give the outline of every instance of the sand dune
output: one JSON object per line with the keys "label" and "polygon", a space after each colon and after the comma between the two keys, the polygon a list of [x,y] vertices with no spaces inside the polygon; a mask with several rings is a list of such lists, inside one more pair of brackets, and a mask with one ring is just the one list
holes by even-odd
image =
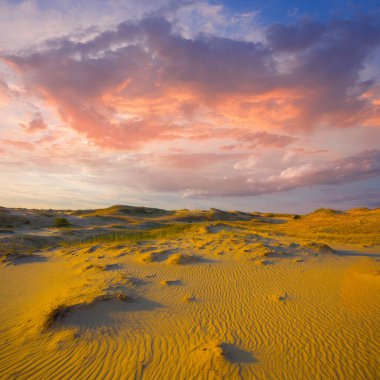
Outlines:
{"label": "sand dune", "polygon": [[[39,248],[38,254],[43,260],[33,260],[32,256],[4,261],[0,271],[0,378],[9,379],[307,379],[376,379],[380,377],[380,268],[378,247],[342,246],[342,242],[319,241],[317,234],[310,240],[291,241],[287,234],[278,234],[282,225],[265,221],[258,225],[258,217],[247,220],[236,220],[236,213],[219,221],[204,220],[178,231],[174,229],[156,232],[148,231],[137,238],[126,235],[124,241],[120,235],[100,236],[87,241],[69,239],[67,244]],[[134,218],[154,218],[163,223],[170,217],[178,218],[178,213],[151,209],[147,217],[134,210]],[[86,212],[93,219],[94,210]],[[89,228],[82,222],[82,229]]]}

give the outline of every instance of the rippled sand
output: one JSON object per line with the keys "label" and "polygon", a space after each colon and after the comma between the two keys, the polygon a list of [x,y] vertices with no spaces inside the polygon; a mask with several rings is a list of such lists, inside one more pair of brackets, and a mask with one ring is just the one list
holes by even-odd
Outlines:
{"label": "rippled sand", "polygon": [[[236,233],[219,228],[202,234],[142,243],[85,245],[43,252],[44,261],[27,260],[0,268],[0,377],[14,379],[233,379],[375,379],[380,377],[380,268],[376,252],[363,249],[346,254],[325,253],[240,231]],[[63,304],[68,310],[59,315],[59,309]],[[263,253],[262,246],[268,246],[270,251]],[[142,260],[150,254],[152,260]],[[58,311],[55,320],[51,314]]]}

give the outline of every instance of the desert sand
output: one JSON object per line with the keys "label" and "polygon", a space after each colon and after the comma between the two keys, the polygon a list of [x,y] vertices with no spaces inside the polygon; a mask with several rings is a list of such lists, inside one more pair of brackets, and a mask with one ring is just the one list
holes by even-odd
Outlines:
{"label": "desert sand", "polygon": [[0,379],[380,379],[380,210],[355,209],[344,212],[321,210],[305,215],[228,212],[213,209],[206,211],[171,211],[123,206],[98,210],[70,211],[12,209],[0,208]]}

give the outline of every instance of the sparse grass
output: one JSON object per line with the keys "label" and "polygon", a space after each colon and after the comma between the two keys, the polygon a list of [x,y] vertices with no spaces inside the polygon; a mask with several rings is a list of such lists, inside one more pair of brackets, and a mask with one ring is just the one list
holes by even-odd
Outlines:
{"label": "sparse grass", "polygon": [[109,217],[132,216],[145,216],[147,217],[152,216],[152,217],[165,215],[170,213],[170,211],[155,208],[143,207],[138,207],[122,205],[116,205],[106,208],[102,209],[86,210],[78,210],[71,213],[74,215],[78,215],[84,217]]}
{"label": "sparse grass", "polygon": [[147,262],[153,262],[157,261],[159,257],[160,257],[162,252],[158,251],[153,251],[155,252],[150,252],[143,255],[141,259],[142,261]]}
{"label": "sparse grass", "polygon": [[0,210],[0,228],[12,228],[22,226],[28,220],[23,216],[15,215],[11,214],[8,210]]}
{"label": "sparse grass", "polygon": [[183,302],[188,303],[194,302],[196,301],[196,297],[193,295],[187,295],[183,297],[182,300]]}
{"label": "sparse grass", "polygon": [[114,297],[121,301],[126,302],[133,302],[133,298],[129,296],[124,293],[120,292],[116,293],[115,293]]}
{"label": "sparse grass", "polygon": [[265,257],[272,253],[273,253],[272,250],[263,243],[261,242],[260,242],[253,244],[253,246],[252,247],[254,251],[254,254],[258,256]]}
{"label": "sparse grass", "polygon": [[282,293],[284,294],[274,294],[270,297],[275,301],[278,302],[285,301],[289,298],[288,297],[287,293]]}
{"label": "sparse grass", "polygon": [[18,238],[20,239],[4,240],[0,241],[0,262],[6,263],[8,262],[12,262],[12,260],[19,259],[27,257],[31,257],[35,256],[32,253],[33,250],[27,247],[26,248],[26,243],[23,238]]}
{"label": "sparse grass", "polygon": [[65,318],[74,310],[75,306],[76,305],[69,305],[59,304],[51,309],[45,316],[43,322],[42,327],[42,331],[46,332],[47,331],[57,323],[58,323],[62,322],[64,318]]}
{"label": "sparse grass", "polygon": [[80,303],[70,304],[61,303],[53,307],[44,315],[41,328],[42,332],[46,332],[56,325],[60,323],[73,312],[95,304],[100,301],[118,300],[126,303],[133,302],[134,299],[122,292],[114,292],[116,293],[101,294],[84,301]]}
{"label": "sparse grass", "polygon": [[205,221],[203,222],[212,221],[239,221],[250,220],[255,217],[252,214],[243,212],[235,211],[225,211],[212,208],[208,210],[191,210],[185,209],[179,210],[175,210],[174,214],[171,217],[176,220],[182,221],[193,222],[198,222]]}
{"label": "sparse grass", "polygon": [[331,247],[326,244],[322,243],[313,242],[311,243],[307,243],[302,246],[306,248],[306,249],[310,249],[310,250],[322,253],[334,254],[335,252]]}
{"label": "sparse grass", "polygon": [[197,256],[186,254],[173,254],[168,260],[168,262],[169,264],[180,265],[188,264],[196,262],[200,260],[201,259]]}
{"label": "sparse grass", "polygon": [[263,266],[270,264],[270,261],[265,259],[261,259],[257,260],[254,263],[256,264],[254,265]]}
{"label": "sparse grass", "polygon": [[163,227],[146,230],[115,231],[110,233],[104,233],[95,235],[81,239],[75,240],[68,242],[62,242],[63,245],[94,244],[118,242],[126,242],[137,243],[143,241],[166,239],[170,239],[186,234],[187,236],[199,230],[199,226],[184,224],[172,224]]}
{"label": "sparse grass", "polygon": [[169,286],[181,284],[181,281],[177,280],[163,280],[161,283],[161,285],[165,286]]}
{"label": "sparse grass", "polygon": [[0,241],[0,254],[5,256],[19,253],[24,247],[23,245],[23,241],[24,240],[21,239],[17,240],[13,240],[9,241],[3,240],[5,241]]}
{"label": "sparse grass", "polygon": [[270,225],[263,223],[254,225],[256,230],[270,234],[284,235],[296,238],[299,241],[310,241],[358,244],[371,246],[380,245],[380,209],[369,210],[367,209],[355,209],[344,212],[327,209],[319,209],[312,213],[303,216],[299,219],[293,219],[284,224]]}

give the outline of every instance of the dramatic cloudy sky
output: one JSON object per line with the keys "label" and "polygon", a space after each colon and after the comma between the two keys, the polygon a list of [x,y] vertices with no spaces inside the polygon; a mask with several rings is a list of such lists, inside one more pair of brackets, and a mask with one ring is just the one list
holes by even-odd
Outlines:
{"label": "dramatic cloudy sky", "polygon": [[168,208],[210,208],[306,212],[318,207],[348,208],[358,206],[379,207],[380,203],[380,10],[377,1],[324,0],[309,2],[298,0],[228,0],[224,1],[190,0],[0,0],[0,206],[83,208],[121,204],[147,205]]}

